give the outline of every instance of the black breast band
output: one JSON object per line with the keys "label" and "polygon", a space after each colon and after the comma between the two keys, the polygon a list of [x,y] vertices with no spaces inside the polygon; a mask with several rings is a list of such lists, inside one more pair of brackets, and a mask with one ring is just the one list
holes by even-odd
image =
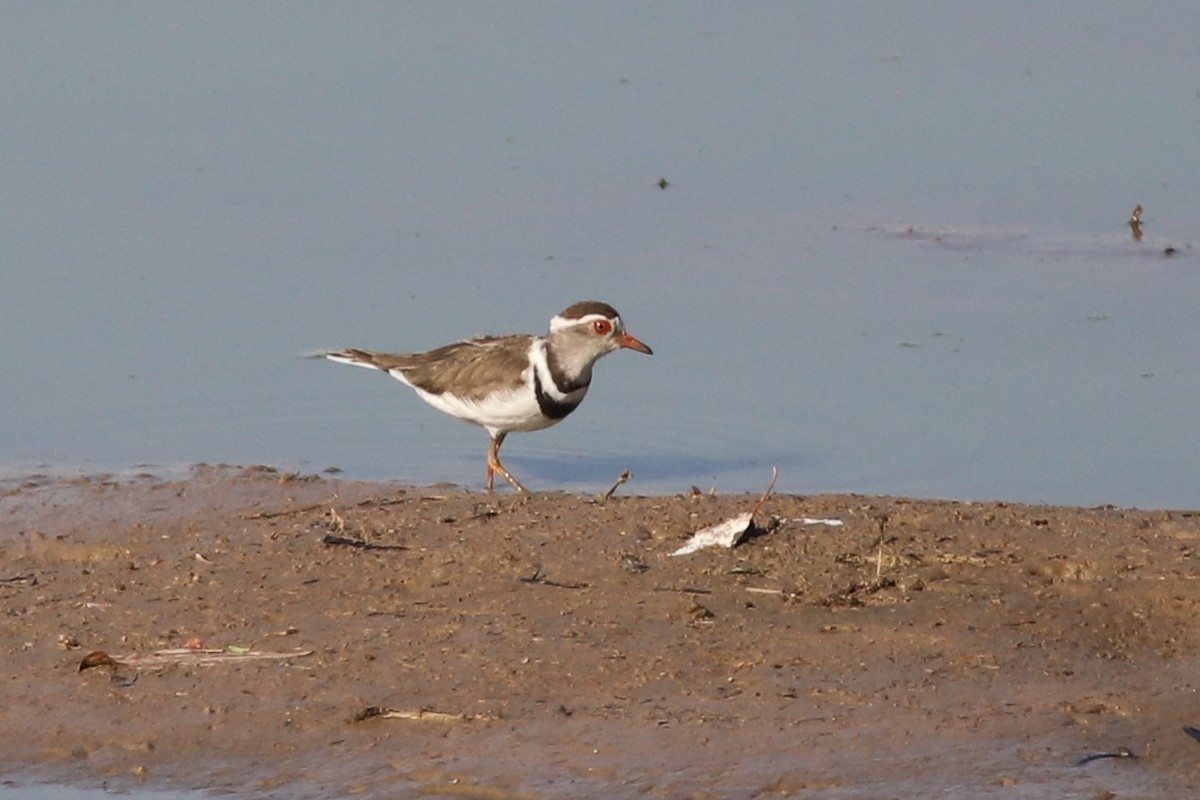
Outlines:
{"label": "black breast band", "polygon": [[535,367],[533,386],[539,407],[543,414],[548,418],[558,420],[567,416],[579,405],[579,401],[569,402],[560,401],[547,394],[544,390],[538,372]]}

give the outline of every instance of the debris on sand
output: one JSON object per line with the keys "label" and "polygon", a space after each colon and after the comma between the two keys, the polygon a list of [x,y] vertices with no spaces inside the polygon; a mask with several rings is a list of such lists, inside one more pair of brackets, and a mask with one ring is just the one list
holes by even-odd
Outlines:
{"label": "debris on sand", "polygon": [[329,533],[324,536],[322,542],[328,546],[344,546],[366,550],[408,550],[408,546],[397,544],[389,544],[369,542],[364,540],[343,536]]}
{"label": "debris on sand", "polygon": [[106,665],[116,667],[119,663],[113,659],[105,652],[97,650],[90,653],[82,659],[77,671],[82,672],[90,668]]}
{"label": "debris on sand", "polygon": [[288,652],[267,652],[247,651],[235,652],[234,648],[214,649],[173,648],[146,653],[136,653],[118,656],[110,656],[103,651],[94,651],[84,658],[80,664],[79,671],[102,665],[135,667],[148,670],[161,669],[174,665],[212,665],[231,662],[241,662],[253,660],[276,660],[308,656],[313,654],[313,650],[299,650]]}
{"label": "debris on sand", "polygon": [[628,470],[624,470],[616,479],[612,486],[605,492],[597,497],[597,500],[602,503],[611,500],[618,488],[632,478],[632,472]]}
{"label": "debris on sand", "polygon": [[[670,555],[675,556],[691,554],[701,549],[717,546],[728,548],[736,547],[755,527],[753,518],[771,494],[776,483],[778,472],[777,468],[773,468],[772,479],[767,489],[750,512],[737,515],[717,524],[696,532],[684,545]],[[767,531],[776,529],[780,524],[791,522],[803,525],[824,525],[832,527],[840,527],[844,524],[841,520],[804,517],[798,518],[783,518],[772,520],[774,524],[767,527]]]}
{"label": "debris on sand", "polygon": [[719,546],[727,548],[735,547],[744,537],[753,525],[753,517],[760,509],[772,492],[775,485],[778,473],[777,468],[773,468],[772,479],[767,489],[750,512],[737,515],[722,522],[696,532],[685,545],[673,552],[672,556],[686,555],[708,547]]}
{"label": "debris on sand", "polygon": [[802,526],[819,525],[824,525],[830,527],[844,527],[844,522],[838,519],[824,518],[798,517],[800,518],[779,518],[780,524],[791,523],[798,524]]}
{"label": "debris on sand", "polygon": [[748,512],[731,518],[697,532],[690,538],[686,544],[673,552],[671,556],[678,556],[690,554],[705,548],[717,546],[728,548],[734,547],[739,543],[749,530],[753,522],[753,512]]}
{"label": "debris on sand", "polygon": [[376,706],[368,706],[353,717],[353,722],[360,722],[371,719],[398,719],[412,721],[447,723],[461,723],[482,720],[495,719],[491,715],[481,714],[460,714],[434,711],[429,709],[420,709],[410,710]]}
{"label": "debris on sand", "polygon": [[1082,766],[1097,760],[1106,759],[1131,759],[1135,760],[1139,758],[1129,747],[1118,747],[1114,750],[1089,755],[1082,758],[1076,762],[1076,766]]}

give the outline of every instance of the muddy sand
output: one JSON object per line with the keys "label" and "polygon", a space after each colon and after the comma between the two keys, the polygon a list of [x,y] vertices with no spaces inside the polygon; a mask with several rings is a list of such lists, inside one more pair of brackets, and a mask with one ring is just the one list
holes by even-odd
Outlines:
{"label": "muddy sand", "polygon": [[[855,496],[772,496],[740,546],[671,557],[692,532],[751,509],[757,497],[699,494],[638,498],[634,480],[609,500],[552,493],[525,502],[448,487],[406,488],[246,469],[196,467],[185,481],[29,478],[0,493],[0,765],[5,777],[98,786],[200,788],[270,797],[689,798],[765,797],[1155,797],[1191,795],[1200,784],[1200,744],[1183,729],[1200,725],[1199,513],[1050,507]],[[801,523],[805,517],[841,521],[842,527]]]}

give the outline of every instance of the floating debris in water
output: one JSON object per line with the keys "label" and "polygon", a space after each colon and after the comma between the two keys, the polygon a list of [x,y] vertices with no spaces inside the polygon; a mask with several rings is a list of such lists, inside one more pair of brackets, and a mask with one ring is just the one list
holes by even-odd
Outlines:
{"label": "floating debris in water", "polygon": [[1140,204],[1137,204],[1132,211],[1128,221],[1134,241],[1140,242],[1143,237],[1143,233],[1141,227],[1143,208]]}

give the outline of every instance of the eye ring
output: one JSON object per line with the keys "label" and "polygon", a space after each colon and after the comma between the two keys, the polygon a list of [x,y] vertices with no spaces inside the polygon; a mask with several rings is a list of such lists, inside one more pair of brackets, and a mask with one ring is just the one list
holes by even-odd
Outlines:
{"label": "eye ring", "polygon": [[592,326],[595,333],[599,335],[608,335],[612,330],[612,323],[607,320],[596,320]]}

